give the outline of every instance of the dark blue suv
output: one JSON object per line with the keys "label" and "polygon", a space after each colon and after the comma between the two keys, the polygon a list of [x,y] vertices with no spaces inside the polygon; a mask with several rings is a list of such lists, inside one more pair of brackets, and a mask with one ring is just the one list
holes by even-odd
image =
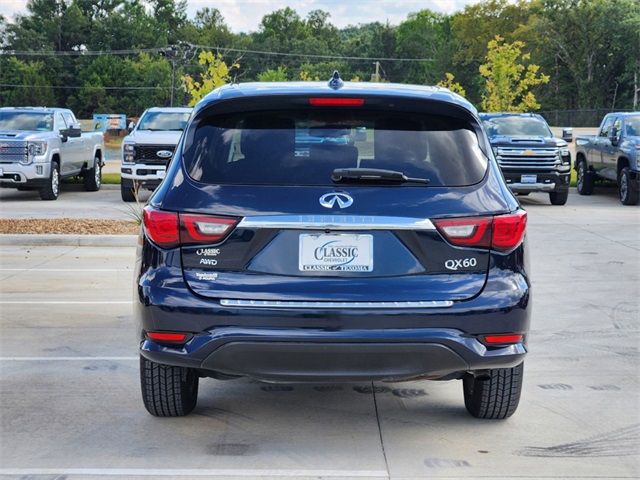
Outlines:
{"label": "dark blue suv", "polygon": [[[474,108],[465,99],[442,88],[387,84],[343,83],[336,74],[330,82],[235,84],[216,89],[197,105],[163,181],[145,208],[136,266],[136,315],[139,340],[142,396],[146,409],[155,416],[182,416],[196,408],[199,378],[229,379],[245,376],[262,382],[340,382],[462,379],[466,409],[477,418],[507,418],[516,410],[521,390],[531,299],[525,243],[526,214],[505,184]],[[332,139],[338,130],[345,141],[300,142],[301,133]]]}

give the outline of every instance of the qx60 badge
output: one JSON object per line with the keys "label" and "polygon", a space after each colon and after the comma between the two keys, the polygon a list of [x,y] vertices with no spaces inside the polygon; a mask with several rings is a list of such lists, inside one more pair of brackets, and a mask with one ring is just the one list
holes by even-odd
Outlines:
{"label": "qx60 badge", "polygon": [[322,206],[329,209],[334,207],[337,202],[339,208],[347,208],[353,204],[353,199],[347,193],[341,193],[333,192],[324,195],[320,197],[319,201]]}

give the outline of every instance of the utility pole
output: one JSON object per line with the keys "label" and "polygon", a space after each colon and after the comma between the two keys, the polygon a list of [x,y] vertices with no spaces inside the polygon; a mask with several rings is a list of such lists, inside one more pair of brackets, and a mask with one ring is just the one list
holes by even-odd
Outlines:
{"label": "utility pole", "polygon": [[167,60],[171,62],[172,67],[170,105],[172,108],[175,92],[175,76],[176,62],[186,65],[188,61],[192,60],[196,53],[196,48],[192,45],[186,42],[181,42],[175,45],[171,45],[161,50],[160,55],[164,56]]}
{"label": "utility pole", "polygon": [[372,77],[371,81],[374,82],[380,82],[380,76],[379,72],[380,68],[380,63],[377,61],[372,63],[375,65],[376,71],[375,69],[375,74],[372,75]]}

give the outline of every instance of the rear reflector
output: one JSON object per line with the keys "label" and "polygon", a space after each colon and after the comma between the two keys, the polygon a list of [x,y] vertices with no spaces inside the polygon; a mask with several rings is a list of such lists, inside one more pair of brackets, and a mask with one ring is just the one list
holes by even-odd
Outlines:
{"label": "rear reflector", "polygon": [[312,106],[362,106],[364,103],[364,98],[335,98],[321,97],[319,98],[310,98],[309,101]]}
{"label": "rear reflector", "polygon": [[143,216],[145,231],[150,240],[162,248],[173,248],[183,245],[194,245],[219,243],[230,233],[238,222],[237,218],[228,218],[204,215],[188,214],[179,214],[175,212],[162,211],[148,205],[144,208]]}
{"label": "rear reflector", "polygon": [[526,225],[526,212],[520,210],[515,213],[490,217],[472,217],[449,219],[434,219],[433,223],[441,234],[453,245],[464,247],[481,248],[490,248],[500,251],[508,251],[519,245],[523,241]]}
{"label": "rear reflector", "polygon": [[510,334],[506,335],[496,335],[484,336],[486,343],[491,344],[509,344],[518,343],[522,341],[524,335],[514,334]]}
{"label": "rear reflector", "polygon": [[182,333],[156,332],[146,332],[147,337],[153,340],[164,341],[181,342],[185,340],[188,334]]}

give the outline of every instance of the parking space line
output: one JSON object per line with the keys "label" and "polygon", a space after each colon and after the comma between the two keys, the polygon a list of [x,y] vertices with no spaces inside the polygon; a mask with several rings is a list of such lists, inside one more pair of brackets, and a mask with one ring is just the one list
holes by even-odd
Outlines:
{"label": "parking space line", "polygon": [[301,478],[299,477],[320,478],[389,478],[388,472],[380,470],[353,470],[277,470],[237,469],[132,469],[87,468],[1,468],[0,475],[50,475],[113,476],[189,476],[230,478],[231,477],[256,477],[261,478],[268,477]]}
{"label": "parking space line", "polygon": [[0,301],[0,304],[14,304],[45,305],[101,305],[106,304],[110,305],[115,304],[126,304],[128,305],[133,304],[133,300],[129,301],[36,301],[22,300],[20,301]]}
{"label": "parking space line", "polygon": [[88,356],[82,357],[78,356],[54,357],[41,356],[35,357],[20,356],[22,357],[0,357],[0,362],[17,361],[31,361],[35,362],[42,361],[131,361],[140,359],[136,356],[125,356],[121,357],[109,356]]}
{"label": "parking space line", "polygon": [[133,269],[82,269],[60,268],[0,268],[0,272],[66,272],[86,272],[91,273],[98,272],[102,273],[107,272],[132,272],[133,274]]}

